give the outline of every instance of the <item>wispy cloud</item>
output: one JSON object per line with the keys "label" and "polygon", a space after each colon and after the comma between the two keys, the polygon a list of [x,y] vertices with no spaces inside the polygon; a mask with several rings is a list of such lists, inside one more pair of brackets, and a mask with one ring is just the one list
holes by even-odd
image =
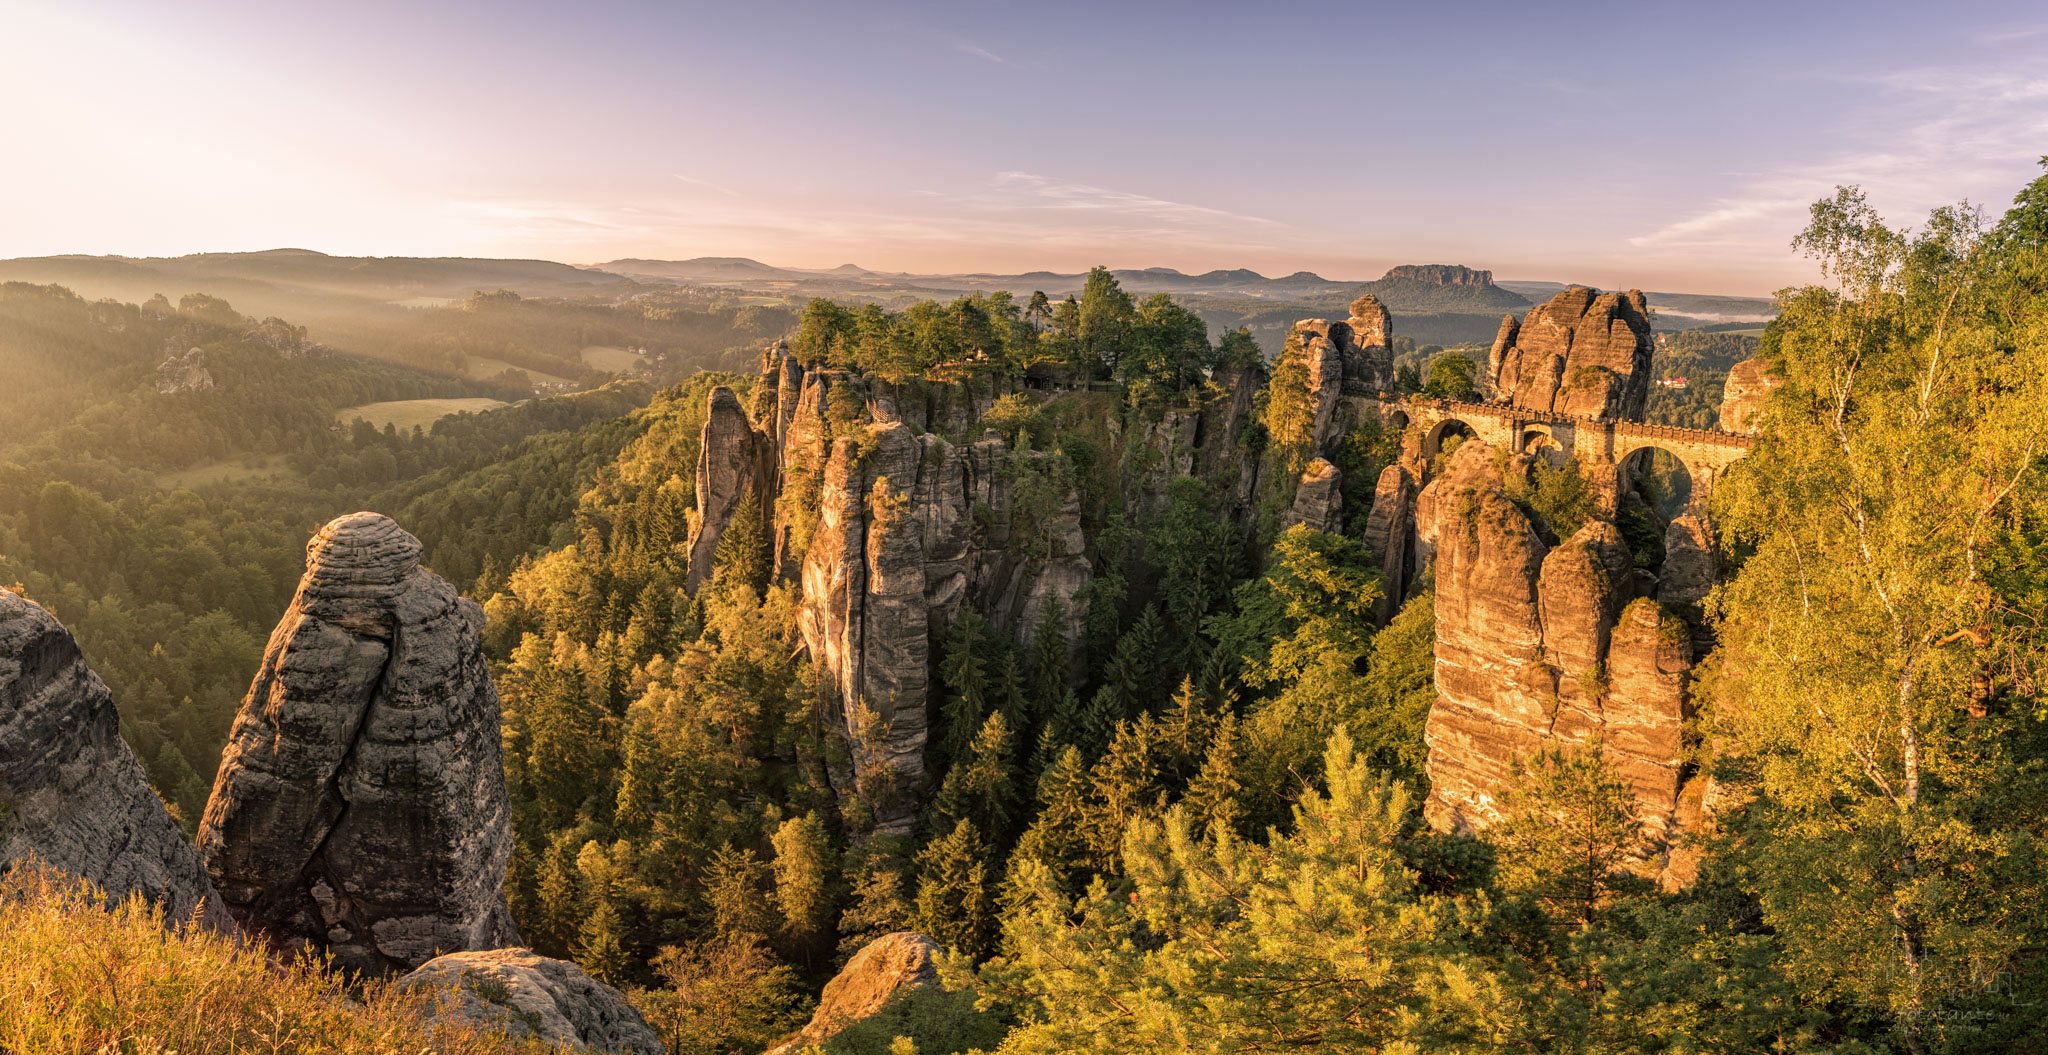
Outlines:
{"label": "wispy cloud", "polygon": [[1017,64],[986,48],[967,41],[954,41],[954,48],[958,51],[995,64],[1013,67]]}
{"label": "wispy cloud", "polygon": [[1831,135],[1838,145],[1823,154],[1738,176],[1730,193],[1705,202],[1682,218],[1629,239],[1630,245],[1645,249],[1746,248],[1760,253],[1777,252],[1803,224],[1807,206],[1839,185],[1861,184],[1896,223],[1912,223],[1928,210],[1969,194],[1997,207],[2029,174],[2048,141],[2048,77],[1990,73],[1950,68],[1919,68],[1851,81],[1871,91],[1870,103]]}
{"label": "wispy cloud", "polygon": [[1005,192],[1022,204],[1057,210],[1110,211],[1183,224],[1224,222],[1266,226],[1279,226],[1277,221],[1206,206],[1184,203],[1142,194],[1116,190],[1020,171],[1005,171],[996,174],[994,182],[999,192]]}
{"label": "wispy cloud", "polygon": [[732,197],[740,197],[739,192],[713,182],[681,174],[674,174],[675,179],[684,183],[705,188]]}

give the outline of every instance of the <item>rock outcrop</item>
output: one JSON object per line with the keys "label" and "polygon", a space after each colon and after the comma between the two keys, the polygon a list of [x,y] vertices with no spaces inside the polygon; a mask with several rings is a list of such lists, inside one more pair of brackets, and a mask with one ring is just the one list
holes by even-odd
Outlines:
{"label": "rock outcrop", "polygon": [[943,950],[935,941],[914,932],[898,932],[879,937],[859,950],[824,988],[818,1008],[810,1022],[794,1036],[768,1051],[765,1055],[794,1055],[808,1045],[823,1045],[850,1024],[873,1015],[897,995],[937,982],[936,956]]}
{"label": "rock outcrop", "polygon": [[658,1036],[620,992],[592,978],[574,963],[542,956],[523,948],[452,953],[434,958],[393,983],[398,989],[429,988],[437,991],[438,1009],[428,1021],[504,1032],[511,1039],[532,1038],[564,1050],[663,1055],[665,1048]]}
{"label": "rock outcrop", "polygon": [[195,346],[182,355],[171,353],[157,369],[156,390],[159,394],[168,395],[197,391],[209,391],[215,388],[215,380],[205,366],[204,350]]}
{"label": "rock outcrop", "polygon": [[1406,280],[1441,286],[1462,286],[1491,287],[1493,283],[1492,271],[1479,270],[1459,265],[1401,265],[1390,268],[1381,280]]}
{"label": "rock outcrop", "polygon": [[224,927],[228,918],[196,850],[166,811],[129,746],[120,736],[118,714],[108,688],[86,665],[74,638],[48,611],[14,593],[0,589],[0,865],[9,866],[35,859],[70,876],[90,881],[114,899],[139,895],[162,907],[167,919]]}
{"label": "rock outcrop", "polygon": [[[1441,831],[1481,830],[1499,818],[1496,796],[1509,780],[1514,762],[1549,744],[1583,746],[1598,739],[1603,757],[1635,788],[1640,816],[1654,841],[1642,870],[1661,874],[1678,828],[1682,777],[1679,740],[1690,709],[1686,689],[1694,654],[1688,623],[1674,611],[1638,593],[1630,553],[1615,525],[1595,519],[1555,546],[1546,544],[1547,527],[1517,506],[1502,489],[1487,444],[1468,440],[1416,500],[1417,515],[1434,521],[1422,534],[1433,545],[1436,573],[1436,698],[1425,729],[1431,790],[1424,814]],[[1688,529],[1675,523],[1671,533],[1688,536]],[[1506,471],[1522,471],[1512,459]]]}
{"label": "rock outcrop", "polygon": [[[711,390],[707,415],[701,434],[701,448],[696,473],[696,514],[690,528],[687,588],[693,591],[710,578],[718,545],[744,501],[766,507],[772,500],[773,458],[765,438],[756,431],[731,388],[722,385]],[[763,508],[760,522],[765,526],[770,518]]]}
{"label": "rock outcrop", "polygon": [[1597,294],[1587,287],[1573,287],[1528,312],[1518,323],[1512,316],[1505,317],[1489,357],[1488,378],[1495,399],[1543,412],[1595,418],[1641,420],[1649,391],[1654,345],[1646,301],[1640,292]]}
{"label": "rock outcrop", "polygon": [[1045,455],[1014,453],[994,434],[961,448],[934,434],[916,436],[902,422],[882,422],[835,440],[818,492],[817,520],[802,562],[798,624],[808,652],[836,686],[854,751],[854,775],[884,832],[907,833],[915,822],[915,804],[906,793],[922,778],[927,726],[931,632],[949,625],[967,603],[1028,645],[1047,605],[1057,603],[1064,614],[1067,641],[1077,641],[1085,609],[1080,593],[1092,575],[1080,526],[1078,495],[1068,486],[1049,498],[1035,490],[1029,505],[1019,500],[1019,483]]}
{"label": "rock outcrop", "polygon": [[482,609],[419,564],[420,542],[382,514],[356,513],[329,522],[309,542],[307,568],[233,726],[197,840],[208,870],[235,920],[281,946],[329,949],[341,967],[380,974],[414,968],[444,952],[497,948],[518,942],[503,899],[502,883],[512,844],[500,745],[499,702],[481,649]]}
{"label": "rock outcrop", "polygon": [[1342,497],[1340,485],[1340,472],[1334,464],[1324,458],[1315,458],[1303,473],[1297,488],[1293,505],[1284,519],[1283,526],[1305,525],[1315,531],[1333,533],[1341,530]]}
{"label": "rock outcrop", "polygon": [[1761,359],[1752,358],[1735,364],[1730,370],[1724,386],[1724,396],[1719,412],[1718,426],[1721,431],[1742,434],[1755,434],[1759,429],[1758,415],[1768,394],[1783,383],[1782,379],[1769,372]]}
{"label": "rock outcrop", "polygon": [[1383,469],[1376,483],[1374,500],[1364,532],[1364,541],[1377,560],[1381,571],[1383,592],[1379,617],[1384,624],[1399,609],[1413,583],[1412,543],[1415,491],[1414,480],[1407,468],[1391,464]]}

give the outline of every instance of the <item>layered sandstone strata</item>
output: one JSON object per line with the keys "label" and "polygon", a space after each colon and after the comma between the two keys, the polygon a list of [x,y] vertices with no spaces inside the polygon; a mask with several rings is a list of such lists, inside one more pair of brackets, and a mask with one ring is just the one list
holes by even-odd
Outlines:
{"label": "layered sandstone strata", "polygon": [[333,520],[314,535],[298,591],[275,631],[231,733],[197,840],[208,870],[237,922],[280,945],[328,949],[341,967],[378,973],[409,970],[442,953],[517,944],[501,888],[513,844],[500,746],[499,703],[481,648],[483,612],[419,563],[420,542],[382,514],[356,513]]}
{"label": "layered sandstone strata", "polygon": [[224,926],[228,919],[197,852],[167,812],[119,730],[119,717],[109,689],[87,666],[72,635],[48,611],[14,593],[0,589],[0,869],[33,861],[90,882],[116,901],[136,894],[161,907],[169,921],[197,920],[211,926]]}

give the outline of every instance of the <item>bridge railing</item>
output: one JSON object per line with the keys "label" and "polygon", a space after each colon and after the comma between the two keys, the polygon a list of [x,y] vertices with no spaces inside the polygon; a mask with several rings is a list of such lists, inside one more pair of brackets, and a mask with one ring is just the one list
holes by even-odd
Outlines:
{"label": "bridge railing", "polygon": [[1529,424],[1569,424],[1575,427],[1611,428],[1618,434],[1664,438],[1727,447],[1752,448],[1756,438],[1744,434],[1599,418],[1581,415],[1542,412],[1510,403],[1496,402],[1478,403],[1410,395],[1398,401],[1418,407],[1427,407],[1447,417],[1464,415],[1516,420]]}

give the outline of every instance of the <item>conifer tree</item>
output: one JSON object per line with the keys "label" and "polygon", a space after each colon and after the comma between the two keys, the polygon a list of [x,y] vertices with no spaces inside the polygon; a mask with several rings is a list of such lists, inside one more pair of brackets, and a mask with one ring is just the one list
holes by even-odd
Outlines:
{"label": "conifer tree", "polygon": [[1015,811],[1015,787],[1012,738],[1003,711],[991,711],[966,754],[949,769],[935,804],[941,831],[952,828],[952,821],[972,819],[991,845],[1004,846]]}
{"label": "conifer tree", "polygon": [[943,945],[979,960],[992,950],[995,933],[995,886],[989,875],[989,849],[972,820],[961,819],[949,834],[928,844],[918,855],[919,881],[914,910],[916,929]]}
{"label": "conifer tree", "polygon": [[1602,759],[1597,738],[1583,748],[1545,748],[1510,765],[1510,775],[1500,797],[1503,819],[1486,831],[1485,838],[1499,848],[1499,874],[1504,887],[1539,904],[1556,919],[1570,926],[1590,927],[1619,895],[1640,892],[1644,884],[1629,872],[1627,865],[1647,851],[1633,789]]}
{"label": "conifer tree", "polygon": [[775,903],[781,916],[780,930],[800,948],[807,950],[825,933],[832,907],[828,881],[833,865],[831,844],[823,821],[815,811],[784,820],[770,839],[775,852],[773,866]]}
{"label": "conifer tree", "polygon": [[969,607],[961,614],[943,640],[939,670],[942,683],[947,693],[943,707],[944,737],[940,745],[939,764],[944,767],[965,756],[972,740],[979,732],[989,709],[989,683],[985,658],[990,632],[988,624]]}
{"label": "conifer tree", "polygon": [[713,580],[724,586],[744,585],[757,594],[764,590],[770,577],[772,557],[769,533],[759,500],[751,484],[744,491],[734,513],[713,553]]}
{"label": "conifer tree", "polygon": [[1235,831],[1245,811],[1238,799],[1240,787],[1236,774],[1236,717],[1226,711],[1216,724],[1205,753],[1200,771],[1189,785],[1184,800],[1191,816],[1201,823],[1204,830],[1212,833]]}
{"label": "conifer tree", "polygon": [[767,870],[751,848],[735,848],[729,843],[722,846],[714,855],[704,877],[704,900],[713,932],[719,940],[729,942],[753,941],[774,931],[768,912],[763,888]]}

